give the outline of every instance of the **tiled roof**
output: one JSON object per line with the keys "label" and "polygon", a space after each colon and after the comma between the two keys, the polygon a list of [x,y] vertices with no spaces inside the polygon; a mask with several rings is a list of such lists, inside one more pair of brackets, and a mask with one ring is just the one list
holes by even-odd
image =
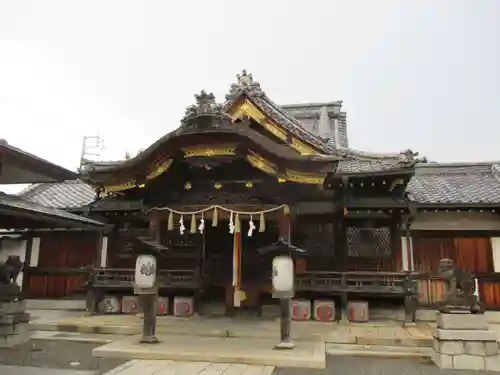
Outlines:
{"label": "tiled roof", "polygon": [[[334,139],[330,138],[325,138],[313,131],[308,130],[304,125],[284,109],[272,101],[262,89],[259,83],[253,80],[252,75],[243,70],[242,74],[237,76],[237,82],[232,84],[229,92],[226,96],[226,103],[223,105],[226,110],[244,94],[256,105],[277,123],[301,139],[306,141],[328,155],[344,156],[345,160],[340,162],[337,170],[346,173],[361,173],[378,172],[404,168],[412,165],[414,154],[407,152],[394,155],[378,154],[370,154],[346,148],[338,148]],[[344,143],[347,144],[347,135],[345,130],[343,134],[338,136],[345,137]],[[342,119],[345,128],[345,112]]]}
{"label": "tiled roof", "polygon": [[79,208],[94,201],[96,196],[95,192],[91,186],[81,181],[78,180],[74,181],[68,181],[61,183],[54,183],[36,184],[29,187],[18,195],[25,200],[43,205],[49,207],[66,209]]}
{"label": "tiled roof", "polygon": [[19,214],[21,215],[26,214],[31,215],[35,214],[40,217],[40,221],[42,222],[54,220],[68,224],[71,226],[87,225],[94,226],[104,226],[105,224],[83,216],[73,214],[60,209],[44,206],[44,205],[25,200],[18,196],[16,196],[0,193],[0,208],[6,209],[12,212],[14,215]]}
{"label": "tiled roof", "polygon": [[417,165],[415,169],[415,175],[409,184],[407,189],[411,200],[423,204],[462,204],[466,205],[481,204],[500,204],[500,171],[498,165],[491,163],[445,164],[430,163]]}
{"label": "tiled roof", "polygon": [[374,154],[350,149],[339,149],[334,152],[344,158],[339,163],[337,169],[337,173],[350,174],[394,171],[412,167],[415,161],[414,154],[409,150],[399,153]]}
{"label": "tiled roof", "polygon": [[[429,163],[427,164],[418,164],[415,168],[415,175],[411,180],[408,187],[409,198],[416,203],[427,204],[462,204],[466,205],[481,204],[500,204],[500,166],[491,163],[457,164],[441,164]],[[92,203],[95,197],[93,189],[88,185],[80,181],[69,181],[62,183],[51,183],[34,185],[21,193],[21,197],[30,201],[51,207],[70,209],[80,207]],[[362,171],[366,171],[368,167],[382,169],[387,168],[383,161],[368,161],[346,161],[340,163],[350,163],[349,170],[356,169]],[[396,154],[392,160],[396,163]]]}
{"label": "tiled roof", "polygon": [[230,85],[230,92],[226,94],[226,101],[224,108],[229,108],[241,95],[245,95],[277,123],[282,126],[293,134],[315,146],[320,150],[328,154],[332,153],[333,149],[328,145],[328,141],[304,128],[300,122],[271,100],[265,93],[258,82],[254,81],[252,75],[243,70],[241,75],[237,75],[237,82]]}

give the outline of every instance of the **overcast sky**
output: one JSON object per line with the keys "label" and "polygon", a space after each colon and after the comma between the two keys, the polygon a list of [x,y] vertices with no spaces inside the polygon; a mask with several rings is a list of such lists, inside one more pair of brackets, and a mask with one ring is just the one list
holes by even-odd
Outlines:
{"label": "overcast sky", "polygon": [[343,100],[348,116],[348,133],[351,147],[371,151],[391,152],[411,148],[432,160],[445,161],[500,160],[500,0],[398,0],[358,1],[312,0],[140,1],[74,0],[46,1],[0,0],[0,137],[14,145],[71,169],[78,167],[83,135],[100,134],[106,146],[101,159],[121,159],[126,151],[137,152],[177,126],[186,106],[194,103],[193,94],[202,89],[213,91],[220,101],[241,68],[248,69],[272,99],[279,103],[289,103]]}

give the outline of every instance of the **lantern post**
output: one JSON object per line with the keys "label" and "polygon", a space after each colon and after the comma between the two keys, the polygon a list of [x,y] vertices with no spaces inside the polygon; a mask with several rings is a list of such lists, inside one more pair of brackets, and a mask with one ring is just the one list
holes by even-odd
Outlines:
{"label": "lantern post", "polygon": [[273,285],[273,298],[280,298],[280,342],[275,347],[275,349],[291,349],[295,348],[295,344],[291,338],[291,300],[294,295],[294,272],[293,261],[290,255],[282,255],[274,257],[273,261],[273,277],[272,281]]}
{"label": "lantern post", "polygon": [[273,256],[272,265],[272,284],[273,290],[272,297],[280,300],[280,343],[275,346],[275,349],[292,349],[296,347],[291,338],[291,300],[294,295],[294,266],[293,255],[300,256],[306,254],[306,250],[290,244],[287,240],[285,242],[281,236],[277,242],[256,250],[263,255],[269,255]]}
{"label": "lantern post", "polygon": [[139,297],[140,305],[143,312],[143,332],[140,342],[149,344],[158,343],[159,341],[156,335],[156,316],[158,293],[156,272],[157,272],[156,258],[151,255],[139,255],[136,262],[134,287],[134,291]]}

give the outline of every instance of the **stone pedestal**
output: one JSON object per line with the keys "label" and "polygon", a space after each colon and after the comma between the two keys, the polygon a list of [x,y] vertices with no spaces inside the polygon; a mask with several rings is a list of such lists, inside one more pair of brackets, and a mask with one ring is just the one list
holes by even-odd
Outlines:
{"label": "stone pedestal", "polygon": [[15,300],[13,301],[0,301],[0,347],[10,347],[22,344],[30,340],[29,327],[29,314],[25,313],[25,300]]}
{"label": "stone pedestal", "polygon": [[437,328],[434,333],[434,339],[432,360],[441,368],[467,370],[479,370],[500,371],[500,355],[497,332],[489,330],[486,316],[483,314],[459,313],[443,313],[437,312]]}

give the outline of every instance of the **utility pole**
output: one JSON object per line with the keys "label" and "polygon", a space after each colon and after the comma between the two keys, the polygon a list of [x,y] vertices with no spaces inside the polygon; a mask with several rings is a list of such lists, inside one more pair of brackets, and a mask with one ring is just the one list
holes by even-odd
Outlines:
{"label": "utility pole", "polygon": [[100,156],[100,151],[104,150],[104,144],[102,138],[98,135],[94,136],[84,136],[83,139],[81,152],[80,163],[80,168],[83,168],[86,160],[86,157],[91,156]]}

